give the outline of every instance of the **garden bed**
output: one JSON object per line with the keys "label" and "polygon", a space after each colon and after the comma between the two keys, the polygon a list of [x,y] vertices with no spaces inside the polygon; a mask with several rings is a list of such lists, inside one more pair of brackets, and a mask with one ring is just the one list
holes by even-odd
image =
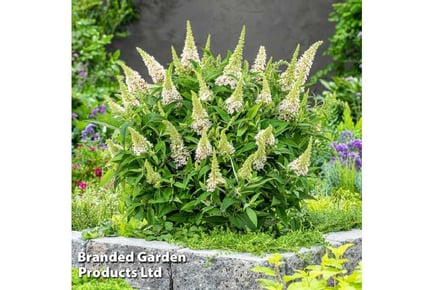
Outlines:
{"label": "garden bed", "polygon": [[[193,250],[164,242],[154,241],[146,241],[142,239],[118,237],[109,237],[90,240],[82,240],[80,232],[72,231],[72,266],[84,272],[103,276],[110,271],[110,277],[125,277],[128,284],[135,288],[142,289],[261,289],[256,279],[262,278],[263,274],[252,272],[251,268],[258,265],[269,266],[268,261],[269,255],[257,256],[247,253],[236,253],[219,250]],[[346,251],[345,256],[349,261],[344,266],[350,273],[362,258],[362,230],[352,230],[351,231],[330,233],[323,236],[331,246],[337,246],[347,243],[352,243],[355,245]],[[288,275],[293,274],[296,269],[302,268],[309,264],[319,264],[326,248],[318,246],[319,247],[303,248],[296,252],[290,252],[282,253],[284,263],[281,267],[281,272]],[[105,257],[113,262],[104,261]],[[87,258],[87,261],[81,262]]]}

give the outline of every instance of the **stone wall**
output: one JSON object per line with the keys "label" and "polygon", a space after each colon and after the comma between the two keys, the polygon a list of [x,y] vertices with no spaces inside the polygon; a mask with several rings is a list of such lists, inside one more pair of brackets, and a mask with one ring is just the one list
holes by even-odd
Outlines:
{"label": "stone wall", "polygon": [[[80,267],[83,271],[102,270],[107,268],[112,271],[110,275],[122,275],[127,276],[126,281],[133,287],[140,289],[186,289],[190,290],[233,289],[244,289],[248,290],[261,289],[255,279],[263,277],[263,275],[249,270],[256,265],[269,266],[267,260],[269,256],[260,257],[245,253],[231,253],[214,250],[193,250],[169,244],[164,242],[148,241],[139,239],[119,237],[101,238],[87,241],[81,240],[81,232],[72,232],[72,267]],[[335,246],[350,242],[356,244],[346,252],[345,257],[350,260],[346,265],[347,270],[352,271],[362,258],[362,230],[353,230],[346,232],[331,233],[324,236],[328,243]],[[282,254],[284,263],[281,268],[283,274],[292,274],[296,270],[304,267],[308,264],[319,264],[321,257],[326,250],[322,247],[303,248],[297,253],[288,252]],[[104,255],[113,262],[91,260]],[[90,255],[88,261],[83,261],[85,255]]]}

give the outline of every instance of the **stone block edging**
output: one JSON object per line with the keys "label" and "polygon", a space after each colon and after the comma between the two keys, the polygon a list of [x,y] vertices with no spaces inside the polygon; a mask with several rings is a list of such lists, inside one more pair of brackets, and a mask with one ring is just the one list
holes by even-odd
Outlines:
{"label": "stone block edging", "polygon": [[[182,290],[243,289],[250,290],[261,289],[256,279],[263,278],[262,274],[252,272],[250,269],[256,265],[269,266],[267,260],[269,256],[260,257],[247,253],[231,253],[220,250],[194,250],[157,241],[146,241],[142,239],[119,237],[106,237],[86,241],[81,238],[81,232],[72,231],[72,267],[78,267],[89,272],[109,268],[111,275],[122,275],[133,288],[142,289]],[[327,242],[333,246],[337,246],[350,242],[355,245],[346,251],[345,257],[350,260],[345,266],[347,270],[351,272],[362,258],[362,230],[352,230],[344,232],[335,232],[324,235]],[[284,265],[280,266],[283,274],[291,274],[309,264],[319,264],[325,250],[322,246],[303,248],[297,253],[290,252],[282,253]],[[111,255],[112,261],[98,260],[98,257],[110,258]],[[79,262],[79,254],[81,258]]]}

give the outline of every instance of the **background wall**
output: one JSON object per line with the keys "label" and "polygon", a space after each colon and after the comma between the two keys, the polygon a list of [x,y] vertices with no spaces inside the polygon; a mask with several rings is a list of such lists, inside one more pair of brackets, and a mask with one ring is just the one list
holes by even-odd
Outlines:
{"label": "background wall", "polygon": [[[170,45],[174,46],[179,56],[184,44],[186,20],[190,20],[197,47],[204,47],[208,33],[211,33],[211,49],[214,55],[220,54],[224,57],[227,51],[235,48],[242,25],[246,24],[246,38],[244,52],[244,58],[252,64],[260,45],[265,45],[268,57],[273,55],[273,59],[290,59],[298,42],[302,52],[316,41],[323,39],[324,43],[320,48],[311,71],[311,75],[328,64],[332,59],[322,55],[328,45],[328,38],[333,34],[334,24],[328,22],[328,16],[332,9],[332,3],[339,2],[335,0],[241,0],[135,0],[134,2],[140,11],[140,19],[128,26],[129,37],[114,40],[111,49],[121,49],[121,59],[134,69],[147,76],[146,69],[135,47],[139,47],[152,55],[166,68],[171,59]],[[322,86],[316,86],[312,92],[320,90]]]}

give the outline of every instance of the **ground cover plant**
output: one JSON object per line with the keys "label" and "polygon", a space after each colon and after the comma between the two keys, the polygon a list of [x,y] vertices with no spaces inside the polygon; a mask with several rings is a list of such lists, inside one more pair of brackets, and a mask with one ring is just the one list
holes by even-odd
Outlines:
{"label": "ground cover plant", "polygon": [[[300,210],[301,201],[309,197],[308,173],[312,148],[321,132],[316,128],[317,120],[316,115],[309,112],[308,93],[304,88],[316,51],[322,42],[315,43],[302,54],[296,48],[290,61],[267,59],[265,47],[260,47],[254,63],[251,67],[243,58],[245,31],[243,27],[235,50],[223,59],[211,53],[209,37],[201,59],[188,21],[184,50],[179,57],[172,47],[173,61],[166,69],[142,49],[137,49],[147,68],[153,84],[146,83],[139,73],[126,66],[122,66],[125,77],[118,77],[120,92],[117,99],[107,98],[107,102],[114,118],[107,126],[115,128],[112,138],[106,142],[112,157],[112,169],[107,172],[107,176],[113,176],[115,185],[121,187],[120,208],[121,214],[114,225],[125,235],[136,235],[145,229],[159,230],[169,224],[175,227],[188,224],[210,228],[221,226],[235,230],[266,230],[278,232],[300,226],[292,217]],[[129,233],[127,228],[139,230]]]}
{"label": "ground cover plant", "polygon": [[272,255],[268,260],[271,267],[255,266],[251,271],[262,273],[272,278],[265,278],[257,279],[259,283],[264,289],[273,290],[305,290],[311,289],[315,290],[332,289],[349,289],[353,290],[362,289],[362,262],[360,261],[358,265],[350,275],[344,267],[344,264],[349,261],[344,256],[345,251],[354,244],[349,243],[336,247],[327,247],[327,251],[322,257],[320,265],[309,265],[302,269],[298,269],[293,275],[282,275],[280,269],[282,256],[279,254]]}
{"label": "ground cover plant", "polygon": [[72,272],[72,290],[130,290],[134,289],[123,280],[125,279],[117,278],[104,278],[100,277],[100,278],[89,277],[85,276],[79,277],[78,269],[73,267]]}

